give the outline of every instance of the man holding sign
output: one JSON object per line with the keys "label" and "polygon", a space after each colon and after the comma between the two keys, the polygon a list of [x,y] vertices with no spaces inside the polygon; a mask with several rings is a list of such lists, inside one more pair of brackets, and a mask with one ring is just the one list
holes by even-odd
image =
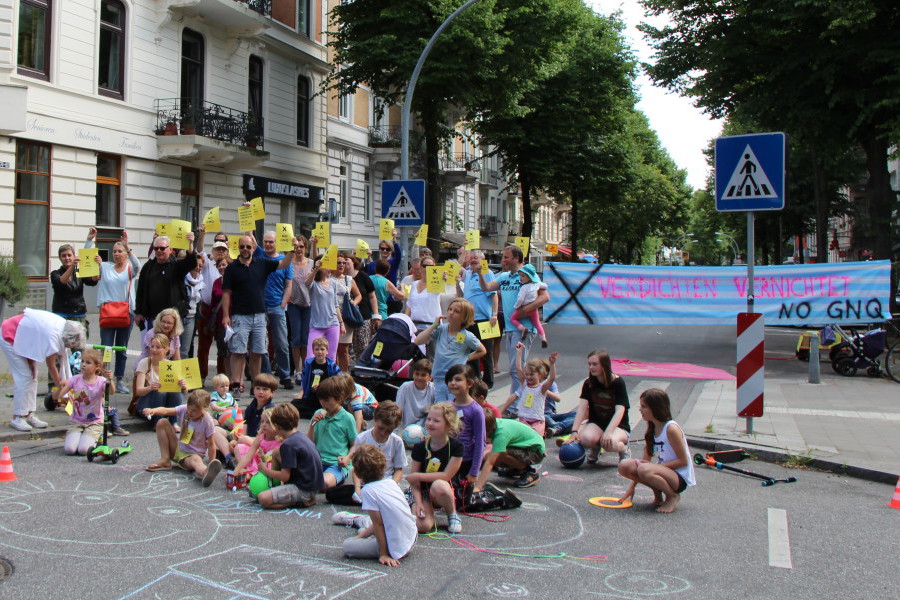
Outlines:
{"label": "man holding sign", "polygon": [[244,370],[249,353],[251,379],[259,375],[262,355],[267,351],[265,292],[268,276],[279,269],[288,269],[291,265],[293,253],[288,253],[279,261],[269,259],[264,253],[255,257],[253,253],[256,246],[252,237],[246,234],[239,241],[239,257],[227,267],[223,275],[222,320],[224,326],[233,328],[234,332],[228,343],[231,354],[231,380],[238,396],[242,385]]}
{"label": "man holding sign", "polygon": [[[274,347],[275,373],[284,389],[293,389],[294,384],[290,376],[290,359],[287,335],[287,320],[286,315],[287,305],[292,293],[293,268],[290,264],[285,268],[280,268],[268,276],[264,292],[265,308],[271,342]],[[281,261],[286,256],[276,250],[277,235],[275,231],[268,231],[263,236],[263,248],[257,247],[254,251],[254,258]],[[263,372],[272,372],[269,355],[265,354],[263,358],[262,368]]]}
{"label": "man holding sign", "polygon": [[[495,291],[499,290],[505,319],[504,330],[505,345],[509,362],[509,370],[511,378],[511,394],[516,393],[521,385],[516,368],[516,345],[520,340],[524,345],[522,362],[527,361],[527,356],[535,336],[535,328],[530,318],[525,318],[520,320],[526,331],[521,334],[510,320],[516,309],[515,306],[521,284],[519,272],[524,263],[524,254],[518,246],[507,246],[502,254],[501,263],[503,270],[494,281],[488,281],[484,275],[479,274],[481,288],[486,291]],[[520,313],[529,313],[536,310],[550,299],[547,290],[539,290],[536,300],[520,308]]]}
{"label": "man holding sign", "polygon": [[[457,297],[463,297],[471,303],[475,310],[475,324],[468,328],[485,346],[489,347],[478,323],[489,322],[492,329],[497,325],[499,301],[497,291],[483,291],[481,283],[481,265],[484,258],[483,251],[477,250],[467,253],[468,268],[459,272],[456,283],[456,289]],[[493,356],[492,352],[487,352],[480,360],[469,363],[476,373],[485,383],[489,389],[493,387]],[[489,270],[484,276],[484,281],[491,283],[495,279],[493,273]]]}
{"label": "man holding sign", "polygon": [[[147,261],[141,269],[136,292],[135,322],[146,330],[152,328],[153,322],[160,311],[166,308],[176,308],[183,319],[187,312],[188,306],[184,283],[184,277],[197,266],[196,252],[188,251],[183,259],[177,260],[174,256],[170,238],[166,236],[157,236],[153,242],[154,258]],[[191,243],[194,241],[194,233],[188,232],[186,236]]]}

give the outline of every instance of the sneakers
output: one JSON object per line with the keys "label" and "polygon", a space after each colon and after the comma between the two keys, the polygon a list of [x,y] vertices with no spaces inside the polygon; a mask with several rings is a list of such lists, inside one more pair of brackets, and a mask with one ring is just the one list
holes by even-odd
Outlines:
{"label": "sneakers", "polygon": [[45,422],[40,419],[33,413],[30,413],[25,419],[30,426],[34,428],[44,428],[48,427],[48,423]]}
{"label": "sneakers", "polygon": [[571,435],[571,434],[559,437],[556,438],[555,442],[558,447],[561,447],[570,441]]}
{"label": "sneakers", "polygon": [[483,491],[488,491],[498,497],[503,496],[504,494],[503,490],[502,490],[494,484],[490,482],[486,482],[484,486]]}
{"label": "sneakers", "polygon": [[457,534],[462,532],[462,525],[461,520],[457,513],[454,513],[448,516],[448,532],[452,534]]}
{"label": "sneakers", "polygon": [[621,452],[618,453],[620,462],[631,458],[631,452],[630,448],[626,443],[626,447],[625,451]]}
{"label": "sneakers", "polygon": [[10,425],[11,427],[19,431],[26,432],[30,432],[33,428],[27,421],[25,417],[20,416],[16,416],[11,420]]}
{"label": "sneakers", "polygon": [[222,463],[217,459],[215,459],[209,463],[206,472],[202,479],[202,483],[203,487],[209,487],[221,471],[222,467]]}
{"label": "sneakers", "polygon": [[525,473],[525,471],[520,471],[516,470],[506,467],[501,466],[494,469],[498,476],[506,478],[517,479],[521,478]]}
{"label": "sneakers", "polygon": [[127,436],[131,433],[130,432],[121,427],[116,427],[112,429],[112,435],[117,436]]}
{"label": "sneakers", "polygon": [[342,511],[335,513],[332,517],[332,523],[338,525],[342,525],[359,529],[364,529],[371,524],[371,519],[366,515],[355,514],[348,511]]}
{"label": "sneakers", "polygon": [[598,461],[600,454],[600,450],[597,448],[586,448],[585,450],[586,462],[590,464],[594,464]]}
{"label": "sneakers", "polygon": [[131,391],[122,379],[119,379],[116,383],[115,388],[115,392],[118,394],[131,394]]}
{"label": "sneakers", "polygon": [[547,348],[548,346],[548,342],[546,339],[542,339],[541,342],[541,347],[543,348]]}
{"label": "sneakers", "polygon": [[518,488],[525,488],[530,487],[534,485],[540,480],[540,476],[536,470],[532,469],[527,472],[523,474],[521,478],[516,481],[513,485]]}
{"label": "sneakers", "polygon": [[294,384],[293,380],[289,377],[287,377],[280,380],[280,384],[284,390],[290,390],[294,389]]}
{"label": "sneakers", "polygon": [[296,386],[298,386],[302,385],[302,374],[299,372],[295,372],[293,376]]}

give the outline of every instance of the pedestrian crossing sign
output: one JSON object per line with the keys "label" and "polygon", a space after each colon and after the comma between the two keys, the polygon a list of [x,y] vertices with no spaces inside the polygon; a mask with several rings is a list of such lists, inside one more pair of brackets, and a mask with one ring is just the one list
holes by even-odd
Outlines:
{"label": "pedestrian crossing sign", "polygon": [[721,212],[779,210],[784,208],[786,196],[786,134],[778,132],[724,137],[716,138],[715,152],[716,209]]}
{"label": "pedestrian crossing sign", "polygon": [[425,188],[425,180],[384,180],[382,184],[382,218],[392,219],[397,227],[412,226],[418,226],[424,224]]}

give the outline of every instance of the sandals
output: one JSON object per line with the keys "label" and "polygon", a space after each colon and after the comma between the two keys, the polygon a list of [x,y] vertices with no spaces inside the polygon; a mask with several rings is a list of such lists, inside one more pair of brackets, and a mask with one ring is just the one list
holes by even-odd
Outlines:
{"label": "sandals", "polygon": [[163,465],[155,463],[147,466],[145,470],[150,472],[167,471],[172,470],[171,465]]}

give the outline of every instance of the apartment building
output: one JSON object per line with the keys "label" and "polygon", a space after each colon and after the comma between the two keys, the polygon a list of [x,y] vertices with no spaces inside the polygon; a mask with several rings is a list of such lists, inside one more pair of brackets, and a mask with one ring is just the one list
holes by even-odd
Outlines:
{"label": "apartment building", "polygon": [[140,255],[150,243],[157,222],[180,218],[196,224],[211,207],[220,206],[223,230],[238,232],[236,209],[245,199],[263,196],[267,218],[257,223],[259,232],[279,222],[293,222],[296,231],[309,231],[325,207],[329,177],[327,157],[326,99],[316,93],[329,70],[324,38],[326,7],[321,0],[0,0],[0,187],[0,254],[12,254],[33,281],[27,305],[48,307],[47,276],[58,264],[55,251],[61,243],[81,243],[91,225],[99,228],[100,249],[108,249],[124,228]]}

